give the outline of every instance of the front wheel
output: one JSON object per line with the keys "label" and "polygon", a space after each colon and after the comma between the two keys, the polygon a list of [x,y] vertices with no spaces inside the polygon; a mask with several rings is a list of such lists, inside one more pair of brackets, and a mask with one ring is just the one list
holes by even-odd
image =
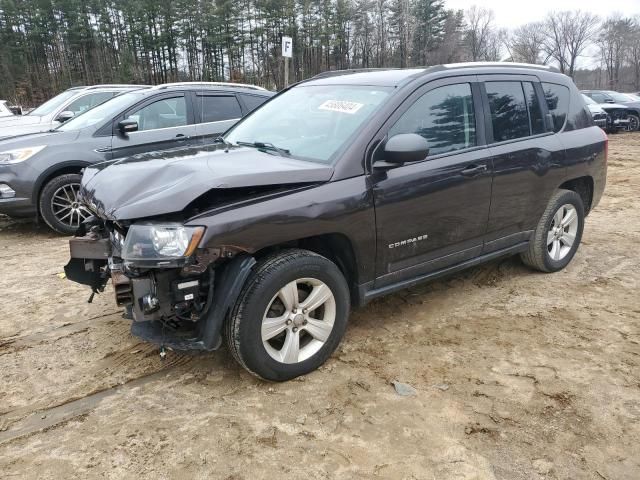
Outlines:
{"label": "front wheel", "polygon": [[629,131],[638,131],[640,128],[640,118],[638,115],[632,114],[633,115],[629,115],[629,128],[628,126]]}
{"label": "front wheel", "polygon": [[77,197],[80,186],[82,176],[79,174],[65,174],[56,177],[49,181],[43,188],[40,196],[39,207],[40,214],[49,227],[60,234],[73,235],[80,225],[90,214],[78,201]]}
{"label": "front wheel", "polygon": [[264,379],[274,381],[285,381],[313,371],[325,362],[338,345],[346,329],[350,306],[348,286],[344,277],[336,265],[326,258],[312,252],[303,250],[288,250],[269,257],[258,263],[248,280],[226,324],[225,333],[228,346],[235,359],[248,371]]}
{"label": "front wheel", "polygon": [[580,243],[584,226],[584,207],[581,197],[575,192],[567,190],[558,190],[551,199],[537,226],[531,239],[528,250],[521,255],[523,262],[531,267],[544,272],[556,272],[566,267],[575,255]]}

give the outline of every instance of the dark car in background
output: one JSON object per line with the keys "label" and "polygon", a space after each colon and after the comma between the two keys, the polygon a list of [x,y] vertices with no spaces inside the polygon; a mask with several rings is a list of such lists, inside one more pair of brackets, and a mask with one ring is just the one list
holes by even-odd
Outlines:
{"label": "dark car in background", "polygon": [[10,216],[27,216],[39,213],[49,226],[60,233],[72,234],[89,214],[77,201],[82,169],[93,163],[154,151],[185,146],[197,146],[220,135],[245,115],[267,100],[274,93],[258,87],[248,85],[205,83],[177,83],[126,92],[68,121],[53,131],[0,140],[0,212]]}
{"label": "dark car in background", "polygon": [[322,364],[337,347],[345,331],[351,305],[362,305],[377,297],[502,256],[519,254],[529,267],[551,273],[567,266],[579,247],[587,213],[600,201],[606,182],[606,135],[594,122],[572,80],[549,67],[503,63],[471,63],[402,70],[329,72],[289,88],[238,123],[218,141],[204,146],[141,155],[87,167],[82,180],[81,200],[93,214],[70,241],[71,260],[65,268],[67,278],[100,293],[111,278],[117,304],[128,310],[134,335],[174,350],[216,350],[225,339],[229,350],[243,367],[262,378],[281,381],[308,373]]}
{"label": "dark car in background", "polygon": [[595,124],[607,132],[609,129],[609,116],[603,106],[599,104],[594,100],[587,96],[583,94],[582,95],[587,107],[590,112]]}
{"label": "dark car in background", "polygon": [[32,133],[45,132],[58,127],[75,116],[85,112],[121,93],[146,87],[138,85],[97,85],[86,87],[73,87],[59,94],[26,114],[0,118],[0,139]]}
{"label": "dark car in background", "polygon": [[[591,98],[609,112],[614,110],[614,119],[625,117],[628,121],[627,129],[630,131],[636,131],[640,130],[640,100],[634,96],[609,90],[583,90],[582,93]],[[604,104],[616,104],[615,110],[613,107],[607,108]],[[623,109],[627,111],[622,112]]]}

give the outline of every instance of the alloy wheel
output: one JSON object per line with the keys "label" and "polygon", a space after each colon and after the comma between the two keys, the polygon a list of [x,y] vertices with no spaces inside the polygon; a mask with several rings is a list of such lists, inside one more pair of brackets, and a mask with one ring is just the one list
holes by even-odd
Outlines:
{"label": "alloy wheel", "polygon": [[336,301],[330,288],[320,280],[312,278],[301,278],[293,281],[282,287],[270,301],[263,317],[261,328],[261,335],[264,347],[268,354],[278,362],[292,364],[307,360],[319,351],[328,340],[333,329],[336,316]]}
{"label": "alloy wheel", "polygon": [[570,251],[575,241],[579,225],[579,221],[577,212],[574,206],[570,204],[565,204],[556,211],[547,235],[547,248],[550,258],[555,261],[559,261],[566,257]]}
{"label": "alloy wheel", "polygon": [[78,202],[78,194],[80,187],[80,183],[70,183],[62,186],[56,190],[51,198],[51,210],[58,221],[66,226],[77,227],[91,214]]}

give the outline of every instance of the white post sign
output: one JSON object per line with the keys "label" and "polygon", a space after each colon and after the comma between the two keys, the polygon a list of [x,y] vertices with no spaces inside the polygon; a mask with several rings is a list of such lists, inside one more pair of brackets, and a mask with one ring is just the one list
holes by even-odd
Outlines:
{"label": "white post sign", "polygon": [[289,60],[292,56],[293,48],[293,43],[291,37],[282,36],[282,55],[284,59],[284,78],[285,88],[288,87]]}
{"label": "white post sign", "polygon": [[292,56],[293,45],[292,42],[292,38],[290,37],[283,36],[282,39],[282,56],[284,57],[291,58]]}

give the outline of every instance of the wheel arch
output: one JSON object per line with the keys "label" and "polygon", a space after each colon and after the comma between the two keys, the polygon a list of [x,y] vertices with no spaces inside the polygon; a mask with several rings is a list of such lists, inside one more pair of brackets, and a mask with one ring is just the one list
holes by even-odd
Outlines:
{"label": "wheel arch", "polygon": [[323,256],[336,264],[344,276],[349,287],[350,295],[352,304],[358,305],[358,287],[359,275],[358,265],[352,241],[345,234],[334,232],[306,237],[262,248],[254,253],[254,258],[259,259],[275,251],[287,248],[298,248],[311,251]]}
{"label": "wheel arch", "polygon": [[45,170],[38,178],[35,183],[33,191],[33,201],[39,210],[39,202],[41,193],[44,186],[55,177],[67,174],[80,174],[82,170],[90,164],[89,162],[79,161],[66,161],[54,165]]}
{"label": "wheel arch", "polygon": [[590,212],[593,201],[594,187],[594,181],[592,177],[588,175],[584,176],[578,177],[565,181],[559,188],[561,189],[570,190],[580,195],[584,205],[585,212],[585,216]]}

